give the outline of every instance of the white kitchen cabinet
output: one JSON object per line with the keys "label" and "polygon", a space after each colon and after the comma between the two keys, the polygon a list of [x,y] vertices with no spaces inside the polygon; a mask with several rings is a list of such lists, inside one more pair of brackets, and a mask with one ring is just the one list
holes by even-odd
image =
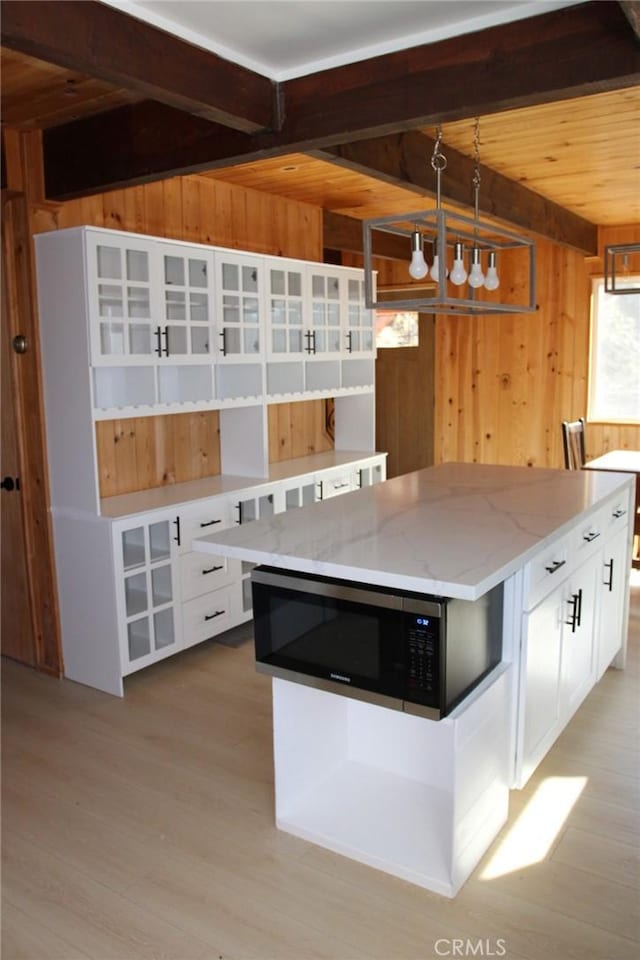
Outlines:
{"label": "white kitchen cabinet", "polygon": [[563,725],[571,718],[593,684],[594,666],[594,646],[596,631],[597,576],[601,565],[600,555],[596,553],[571,574],[565,584],[564,595],[564,614],[562,636],[562,661],[560,695],[560,719]]}
{"label": "white kitchen cabinet", "polygon": [[162,322],[158,344],[161,356],[175,360],[199,358],[210,358],[213,353],[214,306],[213,301],[213,254],[202,247],[191,248],[186,245],[158,244],[158,254],[161,259]]}
{"label": "white kitchen cabinet", "polygon": [[346,280],[347,311],[345,340],[347,353],[354,356],[372,356],[375,352],[374,312],[366,306],[365,300],[364,281],[361,271],[357,270],[351,275],[347,275]]}
{"label": "white kitchen cabinet", "polygon": [[601,555],[600,577],[598,583],[600,599],[598,634],[596,649],[596,679],[600,678],[621,648],[621,629],[624,612],[624,594],[627,589],[627,571],[629,563],[629,537],[627,529],[623,528],[615,532],[604,544]]}
{"label": "white kitchen cabinet", "polygon": [[561,661],[563,620],[565,605],[565,585],[561,584],[537,606],[523,616],[522,647],[520,654],[521,674],[519,730],[520,742],[518,749],[519,779],[524,784],[547,751],[555,738],[560,716]]}
{"label": "white kitchen cabinet", "polygon": [[525,611],[522,618],[516,767],[515,780],[517,786],[523,786],[623,644],[626,619],[625,593],[628,589],[629,535],[627,509],[616,500],[607,502],[575,523],[572,529],[549,544],[525,566],[523,578],[523,605]]}
{"label": "white kitchen cabinet", "polygon": [[121,614],[120,646],[122,675],[126,675],[174,653],[182,647],[180,623],[176,613],[178,594],[176,579],[176,563],[177,551],[170,517],[160,514],[132,525],[115,525],[114,530],[114,548]]}
{"label": "white kitchen cabinet", "polygon": [[354,478],[354,484],[355,488],[360,488],[374,485],[378,483],[383,482],[386,478],[386,457],[381,457],[372,462],[356,468]]}
{"label": "white kitchen cabinet", "polygon": [[84,285],[85,275],[90,328],[91,360],[93,364],[126,363],[146,362],[151,358],[160,355],[160,327],[161,311],[159,298],[157,248],[153,241],[132,235],[86,230],[85,262],[76,262],[74,276],[64,278],[66,282]]}

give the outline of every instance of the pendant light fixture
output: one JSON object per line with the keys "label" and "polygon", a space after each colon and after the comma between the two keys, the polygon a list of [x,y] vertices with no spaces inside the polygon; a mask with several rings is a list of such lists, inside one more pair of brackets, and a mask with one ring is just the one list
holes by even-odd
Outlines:
{"label": "pendant light fixture", "polygon": [[[363,220],[365,295],[368,307],[384,308],[389,302],[374,300],[374,269],[372,262],[376,233],[389,233],[407,238],[408,274],[416,281],[428,276],[435,283],[418,287],[414,298],[409,287],[403,300],[394,300],[394,309],[471,315],[528,312],[535,312],[535,248],[533,240],[481,218],[479,212],[479,196],[481,183],[479,119],[475,119],[473,140],[474,163],[472,185],[474,214],[472,218],[442,208],[441,180],[448,164],[442,149],[442,129],[438,125],[431,161],[435,177],[436,209]],[[496,292],[501,288],[498,265],[501,273],[508,271],[510,279],[508,286],[509,300]],[[431,266],[425,258],[425,247],[431,254]]]}
{"label": "pendant light fixture", "polygon": [[640,294],[640,243],[612,245],[605,246],[605,292],[612,294]]}

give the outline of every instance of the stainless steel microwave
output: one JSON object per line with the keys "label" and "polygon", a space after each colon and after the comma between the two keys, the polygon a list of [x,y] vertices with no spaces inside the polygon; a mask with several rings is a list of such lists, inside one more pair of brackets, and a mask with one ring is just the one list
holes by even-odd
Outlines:
{"label": "stainless steel microwave", "polygon": [[502,586],[497,587],[475,602],[400,591],[261,566],[252,571],[255,650],[257,669],[264,673],[434,719],[445,717],[500,662],[502,654]]}

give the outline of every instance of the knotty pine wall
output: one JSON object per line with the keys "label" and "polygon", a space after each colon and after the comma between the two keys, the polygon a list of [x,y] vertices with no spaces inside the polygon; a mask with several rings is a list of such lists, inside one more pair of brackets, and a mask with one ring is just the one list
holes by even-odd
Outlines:
{"label": "knotty pine wall", "polygon": [[[474,318],[436,316],[433,373],[435,380],[433,461],[458,460],[555,467],[563,465],[559,422],[586,414],[587,392],[590,276],[602,274],[601,258],[585,259],[582,255],[544,240],[537,239],[538,310],[535,314]],[[19,134],[10,131],[5,143],[9,186],[27,191],[31,199],[33,232],[85,223],[314,260],[322,259],[321,208],[202,178],[184,177],[57,205],[44,202],[38,133]],[[325,415],[319,408],[314,416],[299,416],[295,405],[278,405],[280,409],[270,415],[270,451],[273,458],[285,459],[287,451],[330,442],[327,435],[319,438]],[[588,424],[587,453],[593,457],[616,447],[640,449],[640,425]],[[601,229],[601,243],[640,241],[640,225]],[[127,421],[114,421],[111,429],[129,458],[138,456],[137,441],[126,442]],[[405,265],[380,262],[380,282],[406,281]],[[215,456],[207,448],[192,456],[195,471],[215,469]],[[130,475],[109,452],[101,457],[112,474]],[[424,411],[407,402],[401,415],[412,421],[424,415]],[[149,470],[153,477],[174,475],[157,459]],[[195,429],[197,437],[217,435],[213,416],[207,429]],[[299,436],[304,424],[310,425],[310,440]],[[378,393],[378,411],[385,406],[385,395]],[[403,382],[387,375],[385,383]]]}

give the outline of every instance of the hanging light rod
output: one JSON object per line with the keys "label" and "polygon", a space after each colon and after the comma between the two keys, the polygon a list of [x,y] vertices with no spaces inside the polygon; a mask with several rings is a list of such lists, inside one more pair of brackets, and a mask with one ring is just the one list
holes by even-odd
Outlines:
{"label": "hanging light rod", "polygon": [[[436,178],[436,209],[363,220],[363,240],[366,302],[370,308],[381,307],[375,296],[375,270],[372,263],[374,234],[385,233],[407,238],[408,274],[417,282],[429,275],[436,286],[426,294],[424,284],[420,286],[420,295],[395,302],[400,309],[468,315],[531,312],[536,311],[535,292],[535,242],[529,238],[481,219],[479,213],[480,170],[479,153],[479,122],[476,118],[474,130],[473,218],[442,209],[441,201],[441,176],[446,166],[446,158],[441,149],[442,131],[438,126],[431,162]],[[501,285],[514,298],[507,300],[497,292],[501,287],[499,272],[508,274],[509,283]],[[430,262],[425,257],[425,245]]]}

